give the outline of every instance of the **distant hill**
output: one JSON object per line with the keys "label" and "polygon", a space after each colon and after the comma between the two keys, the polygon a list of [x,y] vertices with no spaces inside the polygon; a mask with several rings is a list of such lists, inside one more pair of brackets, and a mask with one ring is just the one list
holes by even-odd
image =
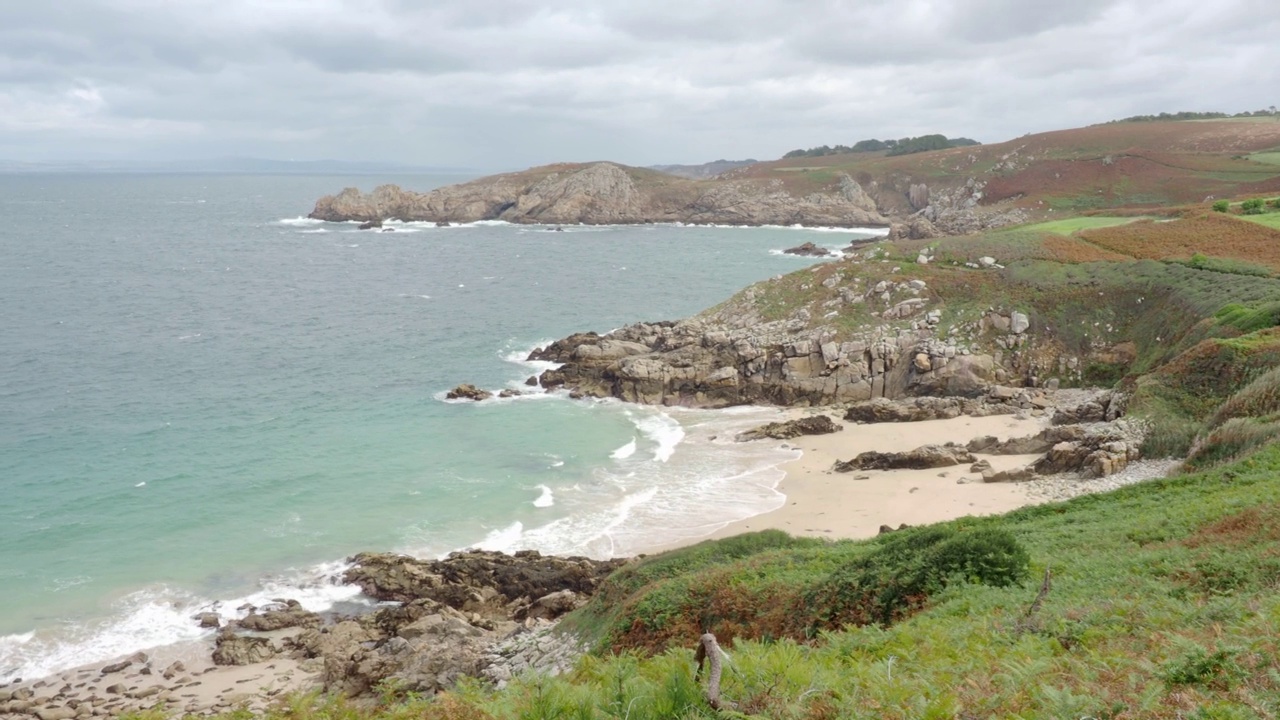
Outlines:
{"label": "distant hill", "polygon": [[1136,208],[1198,203],[1210,196],[1221,198],[1280,192],[1280,118],[1253,117],[1161,122],[1122,122],[1026,135],[1006,142],[896,156],[873,152],[796,157],[764,162],[725,173],[726,179],[767,179],[780,181],[789,193],[798,197],[828,187],[846,174],[862,185],[884,215],[904,216],[941,202],[970,207],[975,213],[1019,209],[1033,217],[1053,217],[1055,213],[1124,207]]}
{"label": "distant hill", "polygon": [[669,174],[692,179],[702,179],[711,178],[733,169],[753,164],[759,161],[754,159],[738,160],[726,160],[722,159],[698,165],[654,165],[647,168]]}

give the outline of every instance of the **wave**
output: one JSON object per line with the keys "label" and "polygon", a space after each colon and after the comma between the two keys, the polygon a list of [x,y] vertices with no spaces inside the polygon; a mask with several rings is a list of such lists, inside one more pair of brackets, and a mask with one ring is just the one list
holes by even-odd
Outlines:
{"label": "wave", "polygon": [[629,442],[611,452],[610,457],[619,460],[625,459],[630,457],[637,451],[637,439],[633,436]]}
{"label": "wave", "polygon": [[292,218],[288,218],[277,220],[275,224],[290,226],[314,226],[323,224],[326,221],[300,216]]}
{"label": "wave", "polygon": [[224,622],[247,615],[246,605],[261,607],[273,604],[275,598],[295,599],[305,608],[314,612],[329,611],[339,603],[362,602],[359,586],[341,584],[340,575],[349,567],[345,562],[322,563],[305,570],[262,579],[257,590],[241,597],[215,600],[164,585],[158,585],[128,594],[116,602],[109,617],[79,622],[66,622],[54,627],[0,637],[0,685],[22,678],[28,680],[44,677],[83,665],[103,662],[138,651],[210,638],[215,631],[199,627],[193,616],[203,612],[215,612]]}
{"label": "wave", "polygon": [[483,540],[472,547],[482,550],[506,552],[510,553],[522,548],[523,528],[523,523],[516,521],[503,528],[490,531]]}
{"label": "wave", "polygon": [[661,412],[632,421],[637,429],[648,439],[657,445],[653,452],[653,459],[664,464],[670,460],[677,447],[685,437],[685,431],[678,421],[666,414]]}
{"label": "wave", "polygon": [[554,500],[554,496],[551,489],[545,485],[539,485],[538,487],[542,491],[539,497],[535,499],[532,503],[534,507],[542,508],[551,507],[555,504]]}

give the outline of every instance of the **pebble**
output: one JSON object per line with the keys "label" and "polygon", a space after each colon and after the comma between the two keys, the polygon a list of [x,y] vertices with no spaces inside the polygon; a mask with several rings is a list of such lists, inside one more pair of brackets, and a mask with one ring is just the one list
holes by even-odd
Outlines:
{"label": "pebble", "polygon": [[1095,478],[1086,478],[1071,474],[1053,475],[1026,481],[1028,496],[1039,501],[1051,502],[1065,500],[1083,495],[1109,491],[1148,480],[1165,477],[1179,466],[1182,461],[1173,459],[1159,459],[1157,460],[1140,460],[1129,463],[1123,471],[1105,477]]}

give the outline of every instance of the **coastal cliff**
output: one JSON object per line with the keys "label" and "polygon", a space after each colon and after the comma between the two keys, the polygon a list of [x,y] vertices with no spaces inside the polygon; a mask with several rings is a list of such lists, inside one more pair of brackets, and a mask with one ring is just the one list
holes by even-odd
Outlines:
{"label": "coastal cliff", "polygon": [[848,227],[888,227],[889,219],[877,210],[876,204],[856,181],[844,174],[824,189],[796,197],[780,181],[772,179],[712,180],[698,181],[605,162],[581,165],[563,164],[483,178],[422,193],[411,192],[394,185],[382,185],[367,195],[352,187],[319,200],[309,217],[329,221],[376,221],[390,219],[447,223],[463,223],[490,220],[529,224],[629,224],[673,222],[728,225],[797,224]]}

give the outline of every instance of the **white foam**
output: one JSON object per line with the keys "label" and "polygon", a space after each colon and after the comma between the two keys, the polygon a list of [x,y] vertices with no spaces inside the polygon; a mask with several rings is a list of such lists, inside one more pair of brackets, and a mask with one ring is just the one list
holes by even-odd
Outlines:
{"label": "white foam", "polygon": [[481,550],[511,552],[522,548],[523,526],[522,522],[516,521],[503,528],[490,531],[483,540],[473,546]]}
{"label": "white foam", "polygon": [[0,684],[18,678],[30,680],[51,675],[78,666],[106,661],[138,651],[201,639],[212,635],[212,630],[199,627],[193,616],[201,612],[215,612],[225,621],[242,617],[248,612],[236,609],[248,604],[260,607],[272,604],[274,598],[296,599],[307,611],[324,612],[338,603],[358,601],[363,597],[358,586],[342,584],[339,577],[350,566],[344,562],[331,562],[262,579],[257,590],[237,598],[214,600],[163,585],[155,586],[134,592],[117,601],[110,616],[82,622],[70,622],[21,634],[0,636]]}
{"label": "white foam", "polygon": [[657,445],[653,452],[653,459],[664,463],[670,460],[676,449],[685,436],[685,432],[680,423],[667,414],[659,412],[633,421],[642,434]]}
{"label": "white foam", "polygon": [[535,499],[532,503],[534,507],[543,508],[552,507],[554,504],[554,496],[551,489],[545,485],[539,485],[538,487],[542,491],[539,497]]}
{"label": "white foam", "polygon": [[306,229],[296,231],[300,234],[317,234],[328,233],[329,231],[328,229],[321,227],[322,228]]}
{"label": "white foam", "polygon": [[296,217],[277,220],[277,224],[291,226],[313,226],[321,224],[325,222],[322,220],[300,216]]}
{"label": "white foam", "polygon": [[637,439],[633,436],[631,440],[626,444],[614,450],[609,456],[614,459],[619,460],[631,457],[637,450]]}

